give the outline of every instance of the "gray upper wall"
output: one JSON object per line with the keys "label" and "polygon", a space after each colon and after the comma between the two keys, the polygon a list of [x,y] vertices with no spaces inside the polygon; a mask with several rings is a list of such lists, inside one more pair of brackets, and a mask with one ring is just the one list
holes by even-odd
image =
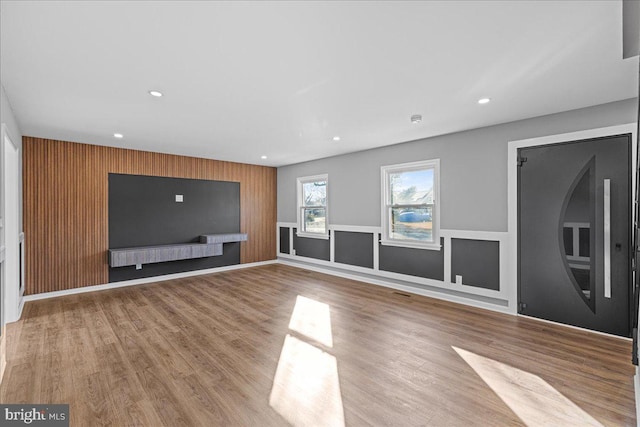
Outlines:
{"label": "gray upper wall", "polygon": [[296,177],[328,173],[329,179],[329,223],[339,225],[380,226],[381,199],[380,182],[380,166],[440,158],[441,228],[446,229],[486,231],[507,231],[507,146],[510,141],[637,122],[637,98],[626,100],[462,132],[440,136],[278,168],[278,222],[296,222]]}
{"label": "gray upper wall", "polygon": [[14,115],[8,98],[0,80],[0,123],[7,125],[7,132],[11,141],[19,147],[20,162],[19,169],[19,198],[20,202],[19,211],[19,217],[20,231],[23,231],[23,211],[22,209],[23,203],[22,164],[22,134]]}

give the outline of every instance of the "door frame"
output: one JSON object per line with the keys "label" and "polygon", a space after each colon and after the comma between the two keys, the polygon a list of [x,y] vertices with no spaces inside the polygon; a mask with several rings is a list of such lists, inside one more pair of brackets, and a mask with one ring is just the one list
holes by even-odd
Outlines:
{"label": "door frame", "polygon": [[[635,194],[636,189],[637,153],[637,124],[632,122],[627,124],[598,128],[574,132],[510,141],[508,143],[507,163],[508,179],[508,231],[507,236],[508,258],[508,306],[509,312],[515,315],[529,317],[518,313],[518,247],[519,243],[518,238],[518,170],[517,161],[518,149],[566,142],[604,137],[623,134],[631,134],[631,175],[631,195]],[[634,204],[630,202],[630,218],[633,223]]]}

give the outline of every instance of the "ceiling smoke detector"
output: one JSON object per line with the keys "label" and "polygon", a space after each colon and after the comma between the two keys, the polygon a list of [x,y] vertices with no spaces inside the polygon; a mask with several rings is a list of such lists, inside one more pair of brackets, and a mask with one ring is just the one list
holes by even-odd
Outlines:
{"label": "ceiling smoke detector", "polygon": [[411,122],[415,124],[420,123],[422,120],[422,116],[420,114],[416,114],[411,116]]}

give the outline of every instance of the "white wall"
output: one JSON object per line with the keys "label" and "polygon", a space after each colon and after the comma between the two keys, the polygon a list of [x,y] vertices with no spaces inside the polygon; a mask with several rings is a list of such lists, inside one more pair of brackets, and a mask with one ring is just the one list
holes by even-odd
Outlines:
{"label": "white wall", "polygon": [[607,104],[426,139],[303,163],[278,168],[278,222],[296,222],[296,177],[328,173],[331,191],[329,197],[331,223],[341,225],[380,226],[380,166],[427,159],[440,158],[441,187],[441,228],[450,230],[507,231],[507,145],[509,141],[563,133],[635,122],[637,118],[637,101],[636,98]]}

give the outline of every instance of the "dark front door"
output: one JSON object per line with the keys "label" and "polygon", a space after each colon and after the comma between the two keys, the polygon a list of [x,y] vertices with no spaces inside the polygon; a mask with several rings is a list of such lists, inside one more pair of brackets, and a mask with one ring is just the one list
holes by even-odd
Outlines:
{"label": "dark front door", "polygon": [[631,292],[629,255],[631,242],[630,223],[630,181],[631,139],[629,134],[520,149],[518,175],[519,313],[622,336],[629,336]]}

